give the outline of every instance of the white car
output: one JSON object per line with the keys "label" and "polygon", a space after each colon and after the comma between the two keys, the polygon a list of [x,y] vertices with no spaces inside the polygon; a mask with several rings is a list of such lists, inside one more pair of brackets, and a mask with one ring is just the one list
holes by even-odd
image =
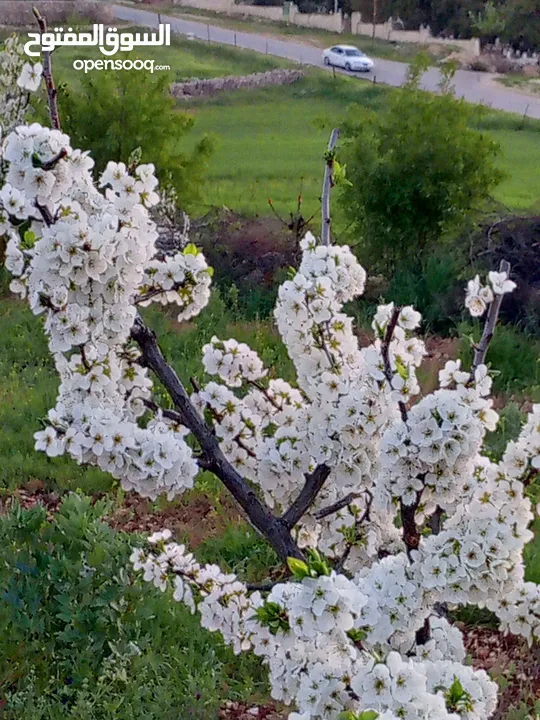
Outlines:
{"label": "white car", "polygon": [[374,62],[364,53],[356,47],[347,45],[336,45],[323,51],[323,61],[326,66],[334,66],[343,68],[349,71],[355,71],[368,72],[372,70],[374,66]]}

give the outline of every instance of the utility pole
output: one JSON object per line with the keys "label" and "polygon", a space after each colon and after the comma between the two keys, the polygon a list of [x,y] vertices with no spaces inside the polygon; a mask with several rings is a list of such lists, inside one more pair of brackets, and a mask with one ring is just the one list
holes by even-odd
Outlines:
{"label": "utility pole", "polygon": [[372,24],[372,35],[373,45],[375,40],[376,30],[377,17],[378,7],[378,0],[373,0]]}

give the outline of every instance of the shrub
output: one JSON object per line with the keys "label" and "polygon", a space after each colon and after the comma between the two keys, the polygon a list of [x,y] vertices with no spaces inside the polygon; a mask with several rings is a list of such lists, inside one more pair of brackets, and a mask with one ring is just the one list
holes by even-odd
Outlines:
{"label": "shrub", "polygon": [[[0,645],[0,672],[5,720],[56,720],[65,716],[79,720],[144,720],[205,720],[217,714],[226,676],[226,666],[232,656],[217,639],[200,630],[198,620],[158,591],[149,594],[135,581],[127,563],[135,539],[112,529],[102,519],[109,506],[101,500],[94,504],[83,495],[71,494],[65,499],[58,512],[50,521],[43,506],[23,511],[17,506],[0,519],[0,624],[3,630]],[[249,664],[239,665],[245,687],[252,681]],[[226,682],[234,687],[234,677]]]}
{"label": "shrub", "polygon": [[232,299],[231,290],[233,285],[236,289],[238,305],[246,317],[266,317],[271,313],[275,303],[279,281],[283,279],[289,267],[295,264],[298,258],[298,248],[292,233],[275,218],[246,218],[229,211],[216,211],[194,223],[194,237],[198,245],[202,248],[209,263],[215,270],[214,281],[223,291],[223,297]]}
{"label": "shrub", "polygon": [[[502,177],[494,163],[499,147],[484,134],[470,127],[474,111],[472,107],[454,97],[447,84],[442,86],[441,96],[427,93],[420,89],[420,78],[427,64],[420,58],[412,68],[410,77],[405,87],[393,95],[386,110],[377,114],[359,111],[360,120],[353,119],[347,128],[347,140],[341,154],[346,162],[349,184],[344,187],[340,198],[344,211],[351,223],[351,231],[361,239],[358,248],[361,259],[390,274],[398,270],[421,270],[432,253],[461,226],[474,209],[482,207]],[[452,68],[446,67],[444,83],[450,83]]]}
{"label": "shrub", "polygon": [[497,267],[503,258],[511,264],[513,274],[518,284],[516,290],[504,305],[502,311],[505,321],[518,326],[526,332],[537,336],[540,332],[540,265],[538,261],[538,248],[540,244],[540,215],[502,217],[498,215],[484,219],[468,239],[473,254],[477,259],[474,264],[483,272],[489,267]]}
{"label": "shrub", "polygon": [[141,162],[154,162],[162,186],[171,187],[182,197],[183,206],[187,207],[198,198],[207,160],[212,150],[212,143],[206,136],[198,142],[192,152],[186,152],[183,143],[194,124],[193,117],[177,110],[174,99],[169,94],[169,73],[125,72],[121,70],[86,74],[81,77],[79,91],[64,87],[60,94],[60,107],[66,131],[70,134],[76,146],[90,149],[98,170],[102,171],[110,160],[127,163],[134,150],[141,148]]}
{"label": "shrub", "polygon": [[459,253],[447,251],[440,251],[431,255],[426,260],[422,274],[406,267],[397,270],[392,279],[387,296],[392,298],[397,304],[412,304],[422,312],[426,329],[430,332],[447,334],[453,330],[461,315],[462,307],[463,282],[459,281],[459,275],[463,268],[463,263],[459,261]]}

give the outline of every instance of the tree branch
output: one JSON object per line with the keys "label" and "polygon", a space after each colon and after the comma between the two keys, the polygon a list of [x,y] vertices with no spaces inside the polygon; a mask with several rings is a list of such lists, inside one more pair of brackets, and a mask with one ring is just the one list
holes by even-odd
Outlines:
{"label": "tree branch", "polygon": [[[481,365],[485,363],[485,359],[494,334],[504,295],[500,295],[495,295],[493,300],[490,305],[484,327],[482,337],[475,350],[469,381],[470,383],[474,382],[476,369]],[[511,266],[506,260],[502,260],[499,268],[499,272],[505,272],[509,277]]]}
{"label": "tree branch", "polygon": [[411,505],[405,505],[402,501],[400,504],[400,514],[402,522],[403,532],[403,539],[407,550],[407,554],[410,559],[412,551],[419,549],[421,535],[416,523],[416,512],[420,502],[422,491],[418,492],[416,501]]}
{"label": "tree branch", "polygon": [[331,215],[330,204],[331,190],[333,186],[333,176],[334,152],[339,136],[339,129],[335,128],[332,132],[326,153],[326,164],[323,183],[322,196],[322,230],[321,241],[323,245],[329,245],[331,238]]}
{"label": "tree branch", "polygon": [[67,149],[63,148],[49,161],[42,163],[35,158],[33,160],[33,166],[39,168],[46,170],[51,170],[57,165],[59,161],[67,156]]}
{"label": "tree branch", "polygon": [[329,467],[324,464],[318,466],[312,473],[306,476],[306,481],[300,493],[297,498],[286,512],[281,519],[285,526],[290,529],[294,527],[301,518],[312,505],[317,495],[322,488],[328,477],[331,471]]}
{"label": "tree branch", "polygon": [[324,518],[331,514],[335,513],[351,504],[352,501],[359,498],[363,495],[363,492],[355,493],[351,492],[343,498],[335,503],[320,510],[315,514],[315,518],[319,520]]}
{"label": "tree branch", "polygon": [[[43,51],[43,75],[45,80],[47,91],[49,113],[53,129],[61,130],[57,98],[58,92],[55,86],[52,70],[52,62],[51,51]],[[46,33],[47,29],[46,19],[42,17],[38,9],[34,6],[33,11],[39,26],[41,34]]]}
{"label": "tree branch", "polygon": [[[383,360],[385,377],[392,389],[393,374],[390,361],[389,350],[391,342],[399,317],[402,308],[398,306],[394,307],[392,316],[389,322],[381,348],[381,355]],[[407,421],[408,415],[406,407],[403,401],[399,401],[398,405],[403,422]]]}
{"label": "tree branch", "polygon": [[139,345],[145,365],[151,369],[167,390],[179,414],[182,424],[191,431],[205,455],[201,460],[205,468],[214,473],[223,483],[244,511],[253,525],[265,536],[281,558],[285,560],[289,557],[303,558],[303,553],[291,537],[290,528],[283,521],[272,514],[266,504],[262,502],[254,490],[225,457],[219,445],[218,440],[210,428],[194,407],[184,386],[173,368],[167,363],[159,346],[154,332],[145,325],[141,317],[137,317],[131,332],[133,340]]}

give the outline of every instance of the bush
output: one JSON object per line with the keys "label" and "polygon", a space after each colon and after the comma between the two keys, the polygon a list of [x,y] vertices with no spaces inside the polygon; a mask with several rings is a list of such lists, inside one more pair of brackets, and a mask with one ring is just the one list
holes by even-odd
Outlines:
{"label": "bush", "polygon": [[[293,234],[276,218],[247,218],[229,211],[215,211],[194,224],[194,238],[203,250],[208,261],[215,271],[213,280],[216,286],[222,289],[224,298],[237,304],[242,311],[245,317],[267,317],[273,311],[279,282],[283,280],[289,267],[296,263],[298,250]],[[234,285],[233,296],[230,290]]]}
{"label": "bush", "polygon": [[461,314],[463,299],[463,283],[459,279],[459,275],[462,265],[456,254],[441,251],[427,258],[423,272],[418,273],[406,268],[397,271],[392,279],[387,296],[392,298],[397,304],[404,305],[413,304],[422,314],[425,327],[427,332],[447,334],[454,329],[455,325]]}
{"label": "bush", "polygon": [[185,153],[181,143],[194,125],[193,117],[177,110],[174,99],[169,94],[170,79],[167,72],[155,75],[148,72],[126,72],[119,70],[82,75],[79,91],[63,89],[58,98],[65,131],[71,136],[73,146],[90,149],[98,171],[102,172],[108,161],[127,162],[135,149],[142,148],[141,162],[154,162],[161,187],[173,187],[182,199],[183,207],[189,208],[191,203],[198,199],[206,162],[212,150],[212,142],[206,137],[199,141],[191,153]]}
{"label": "bush", "polygon": [[386,110],[376,114],[359,110],[346,129],[347,140],[341,154],[346,162],[349,184],[344,187],[341,198],[344,211],[351,224],[351,233],[360,238],[359,251],[361,259],[378,270],[391,274],[398,271],[422,272],[428,258],[439,248],[444,238],[452,238],[473,210],[483,206],[502,177],[494,162],[499,146],[484,134],[470,127],[475,109],[455,97],[448,88],[454,71],[449,66],[444,71],[445,79],[440,97],[420,90],[420,79],[427,65],[420,57],[412,68],[409,80],[403,89],[393,94]]}
{"label": "bush", "polygon": [[[233,656],[217,639],[200,630],[198,619],[157,591],[149,593],[133,580],[128,561],[132,548],[132,538],[112,530],[101,519],[108,507],[101,501],[93,505],[88,498],[71,493],[51,521],[42,507],[24,511],[17,507],[0,520],[0,621],[3,631],[0,647],[0,668],[5,720],[55,720],[66,717],[82,720],[134,720],[191,720],[215,717],[222,697],[227,665]],[[245,661],[240,661],[239,675],[247,688],[252,677]]]}

